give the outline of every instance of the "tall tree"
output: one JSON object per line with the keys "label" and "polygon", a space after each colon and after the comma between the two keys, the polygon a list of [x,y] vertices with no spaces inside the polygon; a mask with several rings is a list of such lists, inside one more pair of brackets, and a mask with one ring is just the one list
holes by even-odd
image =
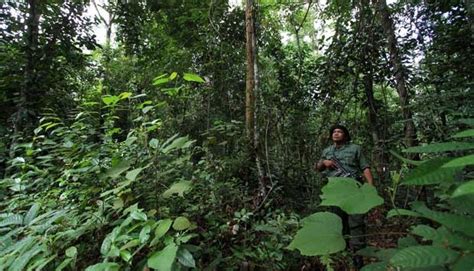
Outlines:
{"label": "tall tree", "polygon": [[28,15],[26,22],[25,45],[25,57],[26,61],[24,71],[24,79],[23,84],[20,89],[19,99],[13,123],[14,127],[14,132],[17,133],[33,123],[32,118],[34,118],[36,106],[33,104],[38,100],[34,97],[41,97],[37,83],[37,77],[38,69],[34,68],[38,65],[37,57],[39,28],[39,23],[41,12],[40,1],[36,0],[28,0]]}
{"label": "tall tree", "polygon": [[369,0],[360,0],[358,7],[358,19],[356,31],[360,37],[361,43],[359,50],[359,57],[358,66],[361,71],[363,77],[362,79],[364,91],[366,97],[367,113],[367,119],[374,146],[373,151],[373,157],[376,164],[375,168],[380,182],[383,182],[387,178],[389,161],[388,160],[385,143],[386,142],[384,131],[386,130],[380,117],[380,105],[374,97],[374,77],[375,71],[374,67],[377,63],[379,56],[378,51],[380,48],[377,43],[380,37],[377,37],[373,13]]}
{"label": "tall tree", "polygon": [[402,63],[402,59],[398,47],[398,45],[394,29],[394,23],[390,15],[389,9],[385,0],[377,0],[378,15],[386,37],[388,50],[390,55],[390,61],[394,70],[395,86],[399,96],[399,102],[400,104],[404,122],[405,144],[408,147],[417,145],[416,128],[413,119],[413,114],[410,108],[409,101],[409,91],[407,85],[406,74],[405,69]]}
{"label": "tall tree", "polygon": [[246,58],[247,62],[246,73],[246,101],[245,105],[246,127],[246,134],[252,148],[251,153],[252,157],[255,161],[257,169],[259,181],[259,193],[257,199],[257,205],[260,205],[261,198],[265,196],[266,192],[265,174],[262,165],[259,144],[259,136],[257,124],[256,95],[256,91],[258,88],[258,78],[257,55],[257,40],[255,28],[255,4],[253,0],[247,0],[246,3],[245,17],[246,23]]}

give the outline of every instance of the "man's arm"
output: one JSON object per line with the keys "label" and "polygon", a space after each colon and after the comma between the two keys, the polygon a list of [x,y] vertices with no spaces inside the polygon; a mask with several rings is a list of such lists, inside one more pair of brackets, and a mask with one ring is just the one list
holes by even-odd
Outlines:
{"label": "man's arm", "polygon": [[364,174],[365,179],[367,182],[368,183],[373,186],[374,185],[373,181],[373,177],[371,171],[370,172],[370,167],[366,167],[363,171],[363,176]]}
{"label": "man's arm", "polygon": [[322,160],[322,159],[318,161],[315,166],[316,170],[320,172],[325,170],[326,169],[332,169],[336,168],[336,165],[334,161],[330,160]]}

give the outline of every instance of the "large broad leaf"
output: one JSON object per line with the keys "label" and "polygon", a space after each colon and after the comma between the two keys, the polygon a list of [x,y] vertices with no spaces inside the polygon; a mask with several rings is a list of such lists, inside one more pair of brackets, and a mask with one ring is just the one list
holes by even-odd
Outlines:
{"label": "large broad leaf", "polygon": [[470,165],[474,165],[474,154],[470,155],[469,155],[457,158],[450,161],[446,163],[446,164],[442,166],[446,168],[457,167],[464,167]]}
{"label": "large broad leaf", "polygon": [[386,217],[389,218],[397,216],[405,216],[418,217],[422,216],[418,213],[410,210],[402,209],[393,209],[388,212]]}
{"label": "large broad leaf", "polygon": [[164,143],[161,149],[162,152],[166,154],[176,149],[180,149],[189,147],[194,141],[188,140],[190,139],[186,136],[184,137],[180,137],[175,139],[170,143],[167,141]]}
{"label": "large broad leaf", "polygon": [[332,254],[344,250],[346,246],[342,233],[342,223],[340,218],[335,214],[327,212],[318,212],[308,217],[303,220],[303,227],[298,231],[293,240],[288,247],[290,249],[298,249],[302,255],[311,256]]}
{"label": "large broad leaf", "polygon": [[456,172],[460,169],[456,167],[445,168],[442,166],[453,159],[449,158],[436,158],[431,160],[430,160],[423,163],[413,170],[404,178],[403,177],[402,183],[408,185],[422,185],[435,184],[443,182],[453,182]]}
{"label": "large broad leaf", "polygon": [[443,143],[435,143],[423,146],[412,147],[404,150],[404,152],[411,153],[433,153],[451,151],[458,151],[474,149],[474,143],[462,142],[445,142]]}
{"label": "large broad leaf", "polygon": [[155,230],[155,236],[159,238],[160,238],[166,234],[170,228],[172,224],[173,221],[170,219],[159,220],[157,228]]}
{"label": "large broad leaf", "polygon": [[408,164],[417,165],[419,165],[423,163],[422,161],[411,160],[403,157],[403,156],[400,155],[396,152],[392,150],[388,151],[394,156],[404,162]]}
{"label": "large broad leaf", "polygon": [[375,187],[366,183],[360,187],[356,181],[348,178],[329,178],[328,184],[324,186],[322,190],[323,194],[321,196],[322,200],[321,205],[328,206],[337,206],[349,214],[362,214],[368,212],[370,209],[383,203],[383,199],[377,194]]}
{"label": "large broad leaf", "polygon": [[451,196],[450,200],[450,204],[456,208],[461,211],[471,213],[469,214],[474,214],[474,181],[470,181],[468,182],[463,184],[456,188],[456,189]]}
{"label": "large broad leaf", "polygon": [[126,177],[127,179],[131,181],[135,181],[135,180],[138,175],[143,169],[144,168],[138,168],[127,172]]}
{"label": "large broad leaf", "polygon": [[169,230],[170,229],[173,222],[171,219],[166,219],[158,221],[158,225],[155,230],[155,236],[153,239],[150,243],[151,246],[153,246],[157,244],[161,237],[163,237]]}
{"label": "large broad leaf", "polygon": [[176,183],[175,183],[167,190],[163,193],[163,197],[167,198],[173,196],[171,195],[176,194],[182,197],[184,196],[184,193],[188,192],[191,188],[191,181],[181,181]]}
{"label": "large broad leaf", "polygon": [[162,84],[169,82],[170,78],[169,80],[168,74],[164,73],[166,74],[163,74],[154,78],[152,84],[156,86]]}
{"label": "large broad leaf", "polygon": [[466,119],[460,119],[456,122],[464,124],[471,126],[474,126],[474,118],[470,118]]}
{"label": "large broad leaf", "polygon": [[33,257],[42,252],[44,249],[43,247],[37,244],[36,244],[28,250],[19,255],[11,265],[9,269],[11,271],[23,271]]}
{"label": "large broad leaf", "polygon": [[22,225],[23,223],[23,218],[22,216],[18,214],[14,214],[0,221],[0,227],[3,227],[11,225]]}
{"label": "large broad leaf", "polygon": [[148,259],[147,263],[150,268],[156,269],[160,271],[170,271],[172,270],[172,266],[175,261],[178,248],[175,243],[170,243],[172,244],[167,245],[164,249],[158,252],[156,252]]}
{"label": "large broad leaf", "polygon": [[464,255],[454,263],[451,270],[456,271],[463,271],[470,270],[472,271],[474,266],[474,254],[470,253]]}
{"label": "large broad leaf", "polygon": [[130,168],[130,162],[125,160],[122,160],[117,164],[107,170],[106,175],[112,178],[116,178],[122,173],[126,171]]}
{"label": "large broad leaf", "polygon": [[108,262],[110,263],[100,263],[87,267],[85,271],[116,271],[120,270],[120,265],[116,263],[112,263]]}
{"label": "large broad leaf", "polygon": [[116,96],[107,95],[102,97],[102,101],[107,105],[112,105],[116,103],[120,100],[120,98]]}
{"label": "large broad leaf", "polygon": [[453,262],[459,257],[459,253],[453,250],[445,248],[440,247],[428,246],[415,246],[400,250],[390,259],[390,263],[395,267],[410,268],[417,268],[434,266],[448,264]]}
{"label": "large broad leaf", "polygon": [[186,230],[187,229],[191,226],[191,222],[185,217],[184,217],[181,216],[176,218],[172,226],[174,227],[172,228],[178,231]]}
{"label": "large broad leaf", "polygon": [[419,213],[425,217],[441,224],[453,230],[461,232],[471,237],[474,237],[474,227],[471,225],[474,225],[474,219],[466,216],[458,215],[450,213],[433,211],[427,208],[424,203],[420,202],[415,202],[412,206],[413,210]]}
{"label": "large broad leaf", "polygon": [[468,130],[467,130],[460,132],[453,136],[453,138],[459,138],[470,137],[474,137],[474,129],[470,129]]}
{"label": "large broad leaf", "polygon": [[363,268],[359,270],[364,271],[386,271],[388,263],[386,262],[376,262],[378,263],[374,263],[363,266]]}
{"label": "large broad leaf", "polygon": [[40,205],[38,203],[34,203],[36,204],[33,204],[25,216],[24,220],[24,224],[27,225],[29,225],[37,215],[40,208]]}
{"label": "large broad leaf", "polygon": [[195,261],[192,254],[186,249],[182,248],[181,247],[178,251],[177,256],[178,260],[182,265],[186,267],[195,268]]}
{"label": "large broad leaf", "polygon": [[195,74],[191,73],[184,73],[183,75],[183,79],[187,81],[189,81],[203,83],[205,82],[201,77]]}

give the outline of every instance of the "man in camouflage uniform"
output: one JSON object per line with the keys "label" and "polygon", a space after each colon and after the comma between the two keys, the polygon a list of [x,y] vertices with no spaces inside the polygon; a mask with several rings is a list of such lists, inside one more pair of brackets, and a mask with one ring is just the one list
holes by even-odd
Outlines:
{"label": "man in camouflage uniform", "polygon": [[[360,181],[364,180],[371,185],[373,185],[373,177],[371,173],[369,164],[362,152],[360,146],[351,143],[351,138],[347,128],[341,125],[333,125],[330,130],[330,137],[333,142],[332,145],[323,150],[321,158],[315,166],[317,170],[321,172],[328,177],[349,177]],[[348,243],[350,248],[353,252],[357,251],[365,246],[365,224],[363,215],[348,215],[337,207],[334,211],[341,217],[343,221],[344,234],[349,234],[352,236],[361,236],[356,238],[350,238]],[[362,267],[362,257],[354,257],[354,264],[358,267]]]}

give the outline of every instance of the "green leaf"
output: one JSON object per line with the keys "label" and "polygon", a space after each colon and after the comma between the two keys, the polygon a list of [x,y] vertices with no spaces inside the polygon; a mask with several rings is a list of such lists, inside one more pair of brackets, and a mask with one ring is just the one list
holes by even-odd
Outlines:
{"label": "green leaf", "polygon": [[451,158],[437,158],[428,160],[409,172],[406,177],[402,179],[401,183],[408,185],[424,185],[435,184],[443,182],[450,182],[454,181],[455,175],[460,169],[456,167],[447,168],[441,167],[452,159]]}
{"label": "green leaf", "polygon": [[474,154],[465,156],[457,158],[455,158],[444,165],[442,166],[446,168],[457,167],[464,167],[470,165],[474,165]]}
{"label": "green leaf", "polygon": [[361,270],[360,268],[361,271],[385,271],[389,269],[387,267],[388,263],[386,262],[376,262],[378,263],[374,263],[363,266]]}
{"label": "green leaf", "polygon": [[144,221],[148,220],[147,219],[147,215],[144,213],[138,210],[133,210],[130,215],[131,218],[135,220]]}
{"label": "green leaf", "polygon": [[474,145],[473,143],[463,142],[444,142],[442,143],[435,143],[423,146],[418,146],[409,148],[404,150],[404,152],[409,153],[434,153],[452,151],[460,151],[474,149]]}
{"label": "green leaf", "polygon": [[184,73],[183,78],[184,80],[189,81],[203,83],[205,82],[201,77],[195,74],[191,73]]}
{"label": "green leaf", "polygon": [[9,269],[9,271],[23,271],[33,257],[43,251],[43,247],[37,244],[32,247],[28,250],[19,255],[11,265]]}
{"label": "green leaf", "polygon": [[166,78],[167,74],[168,73],[163,74],[154,78],[152,84],[156,86],[162,84],[169,82],[169,78],[167,76]]}
{"label": "green leaf", "polygon": [[174,73],[171,73],[170,77],[169,75],[169,80],[174,80],[177,76],[177,72],[172,72]]}
{"label": "green leaf", "polygon": [[158,221],[158,225],[156,229],[155,230],[155,238],[160,238],[164,236],[169,230],[173,222],[171,219],[166,219]]}
{"label": "green leaf", "polygon": [[405,158],[394,151],[392,150],[388,151],[394,156],[404,162],[408,164],[415,165],[419,165],[423,163],[422,161],[418,161],[412,160]]}
{"label": "green leaf", "polygon": [[452,267],[451,271],[463,271],[470,270],[472,271],[474,266],[474,254],[470,253],[468,254],[462,255],[460,259],[458,259]]}
{"label": "green leaf", "polygon": [[112,178],[116,178],[121,174],[126,171],[130,168],[130,162],[125,160],[123,160],[119,162],[119,163],[112,167],[107,170],[105,174],[110,177]]}
{"label": "green leaf", "polygon": [[457,197],[468,195],[473,195],[474,193],[474,180],[472,180],[468,182],[463,184],[456,188],[456,189],[451,196],[452,198]]}
{"label": "green leaf", "polygon": [[130,137],[129,137],[124,141],[126,142],[124,142],[126,146],[130,146],[139,138],[132,136]]}
{"label": "green leaf", "polygon": [[154,149],[157,149],[159,144],[159,141],[155,138],[151,139],[149,142],[149,146]]}
{"label": "green leaf", "polygon": [[402,209],[393,209],[388,212],[386,217],[389,218],[397,216],[405,216],[418,217],[422,216],[420,214],[410,210]]}
{"label": "green leaf", "polygon": [[192,254],[186,249],[182,248],[180,248],[177,253],[177,258],[178,260],[183,266],[191,268],[195,268],[195,261]]}
{"label": "green leaf", "polygon": [[335,253],[344,250],[346,246],[342,233],[342,223],[340,218],[335,214],[327,212],[318,212],[308,217],[303,220],[303,226],[296,234],[294,238],[288,247],[290,249],[298,249],[302,255],[308,256],[325,255]]}
{"label": "green leaf", "polygon": [[470,129],[468,130],[462,131],[454,135],[453,138],[461,138],[470,137],[474,137],[474,129]]}
{"label": "green leaf", "polygon": [[329,178],[329,183],[322,188],[323,195],[322,193],[321,198],[322,200],[321,205],[326,206],[337,206],[349,214],[362,214],[367,212],[372,208],[383,203],[383,199],[377,194],[375,187],[366,183],[360,187],[356,181],[348,178]]}
{"label": "green leaf", "polygon": [[474,225],[474,219],[470,217],[466,216],[458,215],[450,213],[433,211],[427,208],[424,203],[420,202],[416,202],[412,204],[412,209],[421,214],[425,217],[441,224],[453,230],[461,232],[471,237],[474,237],[474,227],[471,226]]}
{"label": "green leaf", "polygon": [[182,181],[175,183],[168,189],[163,193],[163,197],[168,198],[172,196],[173,194],[177,194],[181,197],[184,197],[184,193],[189,192],[187,191],[191,190],[191,181]]}
{"label": "green leaf", "polygon": [[470,181],[468,182],[463,184],[456,188],[451,197],[449,200],[450,204],[459,210],[463,212],[466,212],[471,214],[472,216],[474,213],[474,181]]}
{"label": "green leaf", "polygon": [[0,222],[0,227],[3,227],[11,225],[22,225],[23,223],[23,218],[22,216],[18,214],[14,214],[6,218],[1,221]]}
{"label": "green leaf", "polygon": [[[180,137],[173,140],[170,144],[166,144],[168,141],[164,143],[161,149],[162,152],[166,154],[176,149],[184,148],[188,146],[190,141],[187,136],[183,137]],[[192,141],[190,142],[195,142],[193,141]]]}
{"label": "green leaf", "polygon": [[138,168],[127,172],[126,177],[127,179],[131,181],[135,181],[135,180],[138,175],[143,169],[144,168]]}
{"label": "green leaf", "polygon": [[460,255],[456,251],[449,249],[440,247],[428,246],[415,246],[413,247],[405,248],[396,253],[390,260],[391,264],[396,267],[409,268],[414,268],[427,267],[452,263]]}
{"label": "green leaf", "polygon": [[429,226],[425,225],[418,225],[414,227],[411,232],[414,234],[421,236],[425,241],[430,240],[435,240],[439,238],[440,238],[437,231],[433,228]]}
{"label": "green leaf", "polygon": [[107,263],[99,263],[92,266],[87,267],[85,271],[119,271],[120,269],[120,265],[116,263],[109,262]]}
{"label": "green leaf", "polygon": [[156,252],[152,255],[148,259],[147,263],[150,268],[156,269],[160,271],[172,271],[172,267],[175,260],[178,249],[178,248],[175,243],[170,243],[172,244],[167,245],[164,249],[158,252]]}
{"label": "green leaf", "polygon": [[397,242],[398,248],[404,248],[412,246],[415,246],[419,244],[415,238],[413,236],[409,235],[408,236],[399,238]]}
{"label": "green leaf", "polygon": [[110,249],[112,245],[112,238],[111,234],[108,234],[104,239],[101,245],[100,251],[102,255],[107,255],[110,250]]}
{"label": "green leaf", "polygon": [[471,126],[473,126],[474,128],[474,119],[472,118],[468,118],[470,119],[460,119],[459,118],[458,123],[465,124]]}
{"label": "green leaf", "polygon": [[76,257],[78,252],[76,247],[74,246],[72,246],[68,248],[65,252],[66,256],[70,258],[74,258]]}
{"label": "green leaf", "polygon": [[145,225],[140,232],[139,237],[140,243],[144,243],[149,239],[150,235],[151,229],[150,225]]}
{"label": "green leaf", "polygon": [[181,216],[176,218],[173,224],[173,229],[180,231],[188,229],[191,225],[190,221],[185,217]]}
{"label": "green leaf", "polygon": [[40,206],[38,203],[34,203],[30,208],[26,215],[25,214],[24,223],[25,225],[29,225],[37,215],[40,208]]}
{"label": "green leaf", "polygon": [[125,262],[129,262],[132,258],[132,254],[129,251],[125,250],[121,250],[120,252],[120,256]]}
{"label": "green leaf", "polygon": [[115,104],[120,100],[119,97],[115,96],[106,95],[108,96],[102,96],[102,101],[107,105],[113,105]]}
{"label": "green leaf", "polygon": [[131,97],[132,93],[130,92],[123,92],[119,94],[118,98],[122,100],[123,99],[125,99]]}

